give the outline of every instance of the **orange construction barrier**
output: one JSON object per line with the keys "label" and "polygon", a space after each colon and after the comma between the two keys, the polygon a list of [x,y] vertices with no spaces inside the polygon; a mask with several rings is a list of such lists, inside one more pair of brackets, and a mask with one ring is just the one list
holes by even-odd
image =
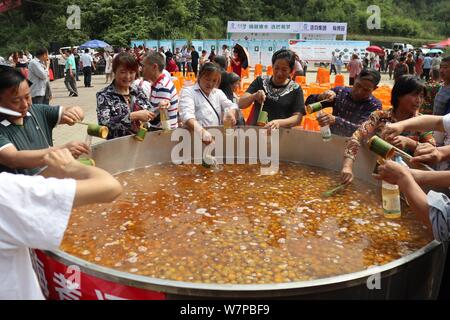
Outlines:
{"label": "orange construction barrier", "polygon": [[244,109],[240,109],[245,120],[246,122],[253,108],[253,104],[250,105],[250,106]]}
{"label": "orange construction barrier", "polygon": [[344,75],[340,74],[339,74],[335,76],[334,87],[341,86],[345,86],[345,80]]}
{"label": "orange construction barrier", "polygon": [[300,85],[303,86],[305,86],[307,84],[306,81],[306,77],[304,76],[296,76],[295,78],[295,82]]}
{"label": "orange construction barrier", "polygon": [[174,84],[178,94],[179,93],[180,93],[182,89],[181,83],[179,79],[177,78],[173,79],[172,80],[172,81]]}
{"label": "orange construction barrier", "polygon": [[255,65],[254,76],[255,78],[262,75],[263,69],[263,68],[262,64],[257,64]]}
{"label": "orange construction barrier", "polygon": [[245,69],[241,68],[241,79],[245,78],[249,78],[249,68]]}
{"label": "orange construction barrier", "polygon": [[273,70],[272,66],[267,66],[266,70],[266,74],[269,76],[272,76],[273,74]]}
{"label": "orange construction barrier", "polygon": [[309,131],[320,131],[320,127],[317,121],[310,115],[307,115],[303,117],[303,129]]}
{"label": "orange construction barrier", "polygon": [[323,80],[323,76],[325,69],[321,67],[319,67],[317,71],[316,78],[316,83],[320,83],[324,82]]}

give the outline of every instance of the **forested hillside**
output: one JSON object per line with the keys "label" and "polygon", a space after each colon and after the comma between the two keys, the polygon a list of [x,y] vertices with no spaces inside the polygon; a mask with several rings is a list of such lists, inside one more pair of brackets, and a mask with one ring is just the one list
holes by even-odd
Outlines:
{"label": "forested hillside", "polygon": [[[0,55],[16,49],[27,48],[32,50],[41,45],[48,46],[50,42],[56,42],[62,45],[80,44],[82,41],[95,38],[104,40],[114,45],[127,45],[130,39],[226,38],[226,21],[231,20],[305,21],[327,21],[348,22],[350,35],[378,35],[397,36],[413,38],[438,39],[450,36],[450,0],[372,0],[368,1],[348,0],[225,0],[128,0],[124,1],[114,0],[63,0],[59,1],[43,0],[22,0],[22,7],[0,14],[0,28],[1,32]],[[81,30],[66,29],[67,5],[76,4],[81,7]],[[369,4],[377,4],[381,9],[381,30],[367,30],[366,22],[369,15],[366,11]]]}

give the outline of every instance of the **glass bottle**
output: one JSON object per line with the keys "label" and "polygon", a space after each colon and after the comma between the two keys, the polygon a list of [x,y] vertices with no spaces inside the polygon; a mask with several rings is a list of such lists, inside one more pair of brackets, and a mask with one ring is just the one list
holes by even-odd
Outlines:
{"label": "glass bottle", "polygon": [[163,131],[169,131],[171,130],[170,119],[168,111],[168,105],[160,105],[159,109],[160,113],[160,117],[161,127]]}

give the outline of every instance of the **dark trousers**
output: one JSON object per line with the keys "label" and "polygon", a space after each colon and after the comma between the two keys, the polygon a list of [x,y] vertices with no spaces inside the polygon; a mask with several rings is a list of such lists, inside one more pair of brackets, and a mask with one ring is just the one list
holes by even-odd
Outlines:
{"label": "dark trousers", "polygon": [[430,69],[423,69],[423,73],[422,73],[421,78],[422,80],[425,76],[426,81],[428,81],[430,77]]}
{"label": "dark trousers", "polygon": [[177,62],[178,71],[181,72],[183,72],[183,76],[185,76],[185,63]]}
{"label": "dark trousers", "polygon": [[70,93],[78,95],[77,86],[75,78],[75,76],[72,77],[68,71],[66,74],[64,84],[65,82],[66,87]]}
{"label": "dark trousers", "polygon": [[85,87],[89,87],[91,86],[92,68],[93,67],[84,67],[83,70],[84,79],[84,83]]}
{"label": "dark trousers", "polygon": [[349,84],[350,86],[354,85],[355,78],[350,77],[349,80]]}
{"label": "dark trousers", "polygon": [[330,76],[334,70],[335,75],[337,75],[337,72],[335,64],[331,64],[330,71]]}
{"label": "dark trousers", "polygon": [[196,77],[198,73],[198,64],[192,64],[192,70],[194,73]]}

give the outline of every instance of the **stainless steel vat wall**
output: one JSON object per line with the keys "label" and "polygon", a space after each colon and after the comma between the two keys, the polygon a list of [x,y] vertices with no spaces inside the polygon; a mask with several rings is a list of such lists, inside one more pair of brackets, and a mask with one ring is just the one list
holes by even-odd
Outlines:
{"label": "stainless steel vat wall", "polygon": [[[446,251],[443,244],[433,241],[423,248],[407,256],[382,266],[372,268],[359,272],[319,280],[278,284],[258,285],[224,285],[189,283],[138,276],[101,267],[61,252],[47,252],[47,254],[67,265],[78,264],[83,272],[104,279],[131,286],[167,293],[169,298],[275,298],[342,299],[432,299],[437,297],[445,260]],[[179,141],[170,142],[170,134],[158,132],[148,134],[144,142],[137,142],[130,136],[94,145],[93,156],[98,166],[112,173],[117,173],[152,164],[170,162],[171,150]],[[292,161],[340,171],[345,138],[333,136],[332,142],[323,143],[320,133],[291,129],[289,130],[280,130],[280,160]],[[375,183],[371,176],[376,158],[363,146],[354,167],[355,176],[371,183]],[[380,280],[380,289],[369,289],[367,284],[377,280],[378,275]]]}

